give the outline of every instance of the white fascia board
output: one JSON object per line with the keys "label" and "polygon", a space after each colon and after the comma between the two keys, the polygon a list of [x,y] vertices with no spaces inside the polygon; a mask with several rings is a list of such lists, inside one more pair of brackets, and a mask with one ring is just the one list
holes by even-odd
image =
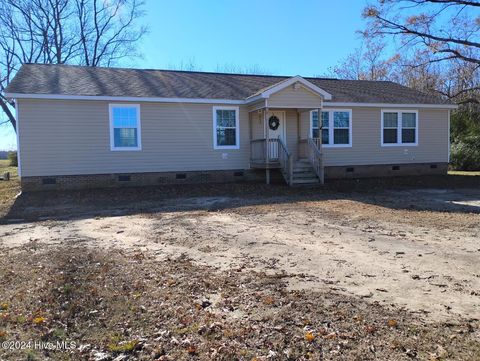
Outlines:
{"label": "white fascia board", "polygon": [[[252,98],[247,98],[246,100],[238,99],[215,99],[193,98],[166,98],[144,97],[99,96],[69,95],[45,94],[34,94],[12,93],[6,93],[4,97],[11,99],[35,99],[68,100],[115,101],[148,102],[175,103],[189,103],[212,104],[217,104],[240,105],[249,104],[262,99],[268,99],[263,93]],[[324,102],[322,106],[329,107],[372,107],[395,108],[419,108],[442,109],[457,109],[459,105],[453,104],[410,104],[388,103],[365,103],[343,102]]]}
{"label": "white fascia board", "polygon": [[459,105],[453,104],[410,104],[388,103],[364,103],[342,102],[324,102],[324,107],[370,107],[393,108],[418,108],[441,109],[457,109]]}
{"label": "white fascia board", "polygon": [[109,101],[155,102],[170,103],[192,103],[215,104],[233,104],[238,105],[245,104],[245,100],[217,99],[191,98],[170,98],[148,97],[134,97],[112,96],[96,96],[74,95],[41,94],[6,93],[5,97],[13,99],[40,99],[63,100],[78,100]]}
{"label": "white fascia board", "polygon": [[261,100],[269,98],[267,97],[262,94],[249,98],[248,98],[245,100],[244,101],[245,104],[249,104]]}

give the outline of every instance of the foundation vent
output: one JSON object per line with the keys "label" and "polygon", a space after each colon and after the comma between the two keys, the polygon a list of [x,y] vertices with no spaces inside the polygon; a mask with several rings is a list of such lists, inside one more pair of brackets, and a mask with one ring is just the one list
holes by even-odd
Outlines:
{"label": "foundation vent", "polygon": [[131,176],[129,175],[119,175],[118,177],[118,181],[121,182],[130,182],[131,180]]}
{"label": "foundation vent", "polygon": [[176,175],[176,179],[178,180],[182,180],[187,178],[187,175],[184,173],[177,173]]}
{"label": "foundation vent", "polygon": [[392,170],[396,171],[400,170],[400,166],[396,165],[394,166],[392,166]]}

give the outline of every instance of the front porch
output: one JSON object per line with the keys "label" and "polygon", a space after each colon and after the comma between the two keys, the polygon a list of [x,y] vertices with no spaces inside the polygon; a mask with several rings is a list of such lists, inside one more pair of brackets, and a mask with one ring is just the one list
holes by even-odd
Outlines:
{"label": "front porch", "polygon": [[[270,181],[270,169],[279,169],[288,185],[315,183],[324,183],[324,170],[321,138],[312,138],[310,115],[313,109],[319,115],[323,106],[323,100],[332,100],[330,94],[304,78],[296,76],[261,90],[247,99],[250,103],[249,112],[251,149],[250,150],[250,162],[252,168],[265,169],[267,185]],[[321,137],[321,121],[317,127]]]}
{"label": "front porch", "polygon": [[[313,110],[317,111],[321,108],[283,108],[279,107],[271,108],[264,107],[250,111],[250,166],[254,169],[264,169],[266,173],[266,183],[270,183],[270,170],[275,169],[280,170],[287,184],[291,186],[301,184],[324,183],[324,171],[321,139],[311,137],[310,130],[310,112]],[[276,118],[279,120],[280,124],[277,129],[271,129],[271,120]]]}

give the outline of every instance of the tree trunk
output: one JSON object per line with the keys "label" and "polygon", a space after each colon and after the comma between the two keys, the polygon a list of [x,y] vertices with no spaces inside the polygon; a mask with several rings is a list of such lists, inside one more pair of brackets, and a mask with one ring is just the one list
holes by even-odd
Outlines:
{"label": "tree trunk", "polygon": [[2,109],[7,116],[15,131],[16,133],[17,129],[17,125],[15,117],[12,113],[5,101],[2,99],[0,99],[0,105]]}

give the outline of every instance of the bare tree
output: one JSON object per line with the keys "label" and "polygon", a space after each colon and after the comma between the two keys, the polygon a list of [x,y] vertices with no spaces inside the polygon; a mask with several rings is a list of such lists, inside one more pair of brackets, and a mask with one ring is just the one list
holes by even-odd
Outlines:
{"label": "bare tree", "polygon": [[15,104],[4,97],[4,90],[23,63],[62,64],[66,63],[93,66],[110,66],[123,59],[139,55],[135,47],[147,29],[137,22],[143,15],[143,0],[1,0],[0,5],[0,107],[16,131],[16,122],[12,110]]}
{"label": "bare tree", "polygon": [[385,43],[378,41],[364,41],[361,47],[356,49],[342,61],[337,65],[329,69],[328,76],[344,79],[365,80],[385,80],[389,79],[392,67],[391,64],[396,60],[392,58],[388,59],[385,54]]}
{"label": "bare tree", "polygon": [[390,35],[399,36],[403,46],[415,46],[427,49],[436,56],[431,61],[439,62],[445,60],[458,59],[480,65],[480,2],[476,0],[467,1],[459,0],[378,0],[375,5],[369,5],[364,10],[363,15],[369,22],[366,32],[366,36],[381,36]]}
{"label": "bare tree", "polygon": [[397,40],[397,67],[393,73],[394,80],[423,91],[439,94],[462,104],[471,103],[478,103],[480,99],[480,1],[474,0],[469,1],[453,0],[377,0],[375,4],[367,6],[364,10],[363,15],[367,20],[367,26],[364,35],[367,40],[374,38]]}
{"label": "bare tree", "polygon": [[222,65],[217,64],[216,68],[216,72],[236,74],[240,74],[261,75],[272,75],[272,73],[263,67],[257,64],[255,64],[248,66],[242,66],[230,63],[227,63]]}
{"label": "bare tree", "polygon": [[182,60],[178,63],[170,63],[167,67],[167,69],[171,70],[184,71],[200,71],[202,70],[201,66],[198,65],[194,57],[190,57],[190,58],[183,60]]}

